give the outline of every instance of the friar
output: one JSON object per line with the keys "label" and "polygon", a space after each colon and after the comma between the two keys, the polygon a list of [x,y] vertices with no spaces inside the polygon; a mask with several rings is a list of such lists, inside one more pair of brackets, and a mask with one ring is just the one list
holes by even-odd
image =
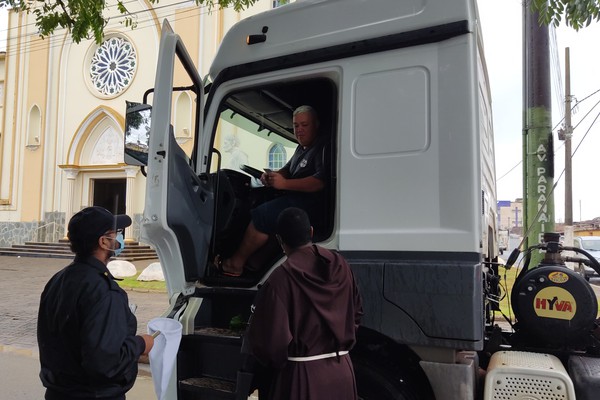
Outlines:
{"label": "friar", "polygon": [[267,389],[268,395],[260,398],[294,400],[298,399],[309,400],[348,400],[357,399],[354,371],[349,353],[356,341],[356,334],[362,314],[361,298],[350,267],[341,255],[312,243],[313,230],[306,212],[298,208],[288,208],[278,216],[276,232],[278,239],[288,259],[274,271],[260,290],[255,301],[253,313],[247,335],[251,352],[262,365],[274,371]]}

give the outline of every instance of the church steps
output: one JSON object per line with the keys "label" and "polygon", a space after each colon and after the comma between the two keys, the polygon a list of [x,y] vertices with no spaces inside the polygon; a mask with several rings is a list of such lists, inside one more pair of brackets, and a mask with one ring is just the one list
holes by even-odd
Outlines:
{"label": "church steps", "polygon": [[[64,258],[73,258],[73,254],[70,250],[68,240],[61,240],[58,242],[27,242],[24,244],[18,244],[5,248],[0,248],[0,255],[14,256],[33,257]],[[156,259],[158,258],[157,254],[150,246],[141,244],[138,242],[126,242],[126,247],[119,256],[114,258],[118,260],[134,261]]]}

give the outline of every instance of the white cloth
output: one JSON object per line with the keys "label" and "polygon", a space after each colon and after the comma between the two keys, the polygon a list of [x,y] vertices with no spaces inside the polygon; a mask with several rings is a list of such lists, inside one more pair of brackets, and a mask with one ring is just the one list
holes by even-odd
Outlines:
{"label": "white cloth", "polygon": [[155,318],[148,322],[148,333],[152,334],[160,330],[160,334],[155,338],[153,347],[149,354],[150,366],[156,395],[159,400],[166,399],[166,394],[169,381],[176,363],[177,354],[182,334],[182,326],[180,322],[169,318]]}

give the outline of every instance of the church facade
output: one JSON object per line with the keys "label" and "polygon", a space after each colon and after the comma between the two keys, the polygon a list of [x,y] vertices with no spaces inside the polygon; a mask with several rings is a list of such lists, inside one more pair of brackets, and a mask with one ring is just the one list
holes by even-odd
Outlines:
{"label": "church facade", "polygon": [[[139,223],[143,212],[146,181],[139,167],[124,164],[123,141],[126,101],[140,102],[148,89],[153,87],[162,22],[165,18],[182,38],[201,75],[205,75],[221,40],[228,28],[241,19],[276,6],[278,2],[260,0],[250,9],[240,13],[230,9],[220,10],[197,6],[194,2],[161,1],[155,5],[142,1],[128,3],[129,10],[136,19],[137,27],[132,29],[125,27],[123,18],[115,11],[106,29],[104,43],[98,44],[90,40],[75,44],[64,30],[44,39],[37,35],[33,16],[10,12],[6,52],[0,62],[0,155],[0,247],[32,241],[56,241],[66,236],[66,222],[77,211],[92,204],[102,206],[116,213],[128,213],[135,223],[126,233],[127,239],[136,240],[139,236]],[[224,136],[224,146],[236,141],[229,136]],[[186,132],[184,122],[180,131]]]}

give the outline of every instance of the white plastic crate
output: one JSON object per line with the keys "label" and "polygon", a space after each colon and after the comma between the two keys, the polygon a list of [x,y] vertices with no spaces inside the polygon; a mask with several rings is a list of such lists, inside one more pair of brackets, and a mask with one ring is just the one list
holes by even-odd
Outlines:
{"label": "white plastic crate", "polygon": [[575,400],[575,395],[573,383],[559,359],[553,355],[513,351],[501,351],[494,354],[490,361],[485,379],[484,400],[530,400],[534,399],[547,400]]}

